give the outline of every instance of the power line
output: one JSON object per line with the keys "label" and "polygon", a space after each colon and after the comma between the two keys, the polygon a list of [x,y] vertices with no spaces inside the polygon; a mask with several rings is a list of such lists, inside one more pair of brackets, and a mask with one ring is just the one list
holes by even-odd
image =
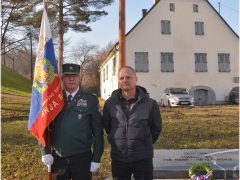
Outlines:
{"label": "power line", "polygon": [[219,9],[219,14],[220,12],[220,6],[223,6],[237,12],[240,12],[236,10],[222,4],[221,5],[219,1],[219,6],[220,4]]}

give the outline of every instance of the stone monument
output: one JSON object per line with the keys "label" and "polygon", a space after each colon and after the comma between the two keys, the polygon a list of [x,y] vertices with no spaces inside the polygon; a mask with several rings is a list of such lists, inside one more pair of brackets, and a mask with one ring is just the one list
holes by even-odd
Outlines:
{"label": "stone monument", "polygon": [[[213,171],[213,179],[239,179],[239,149],[183,149],[175,150],[154,150],[154,157],[153,161],[154,167],[154,178],[165,179],[173,179],[182,178],[191,179],[188,175],[188,171],[190,167],[194,164],[199,163],[204,163],[210,166]],[[195,174],[207,174],[202,170],[197,170]]]}

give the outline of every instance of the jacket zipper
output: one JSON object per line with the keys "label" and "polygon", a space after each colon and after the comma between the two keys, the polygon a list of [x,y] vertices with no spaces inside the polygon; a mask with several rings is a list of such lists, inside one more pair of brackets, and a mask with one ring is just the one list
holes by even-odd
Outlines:
{"label": "jacket zipper", "polygon": [[129,158],[128,147],[128,119],[127,117],[126,128],[126,144],[125,146],[126,150],[126,154],[125,152],[127,160],[127,162]]}
{"label": "jacket zipper", "polygon": [[132,110],[134,110],[137,106],[140,100],[136,101],[136,102],[132,108],[126,116],[126,120],[127,118],[126,123],[126,146],[125,144],[126,153],[125,153],[127,158],[127,162],[129,160],[129,156],[128,145],[128,134],[129,122],[129,118],[131,114]]}

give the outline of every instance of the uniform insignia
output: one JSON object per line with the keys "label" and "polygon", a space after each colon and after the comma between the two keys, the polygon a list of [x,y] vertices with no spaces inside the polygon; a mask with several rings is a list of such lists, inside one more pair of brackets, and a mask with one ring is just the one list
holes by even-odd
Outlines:
{"label": "uniform insignia", "polygon": [[81,119],[82,118],[82,114],[79,114],[78,117],[78,119]]}
{"label": "uniform insignia", "polygon": [[87,107],[87,100],[81,99],[77,102],[77,106],[86,107]]}
{"label": "uniform insignia", "polygon": [[98,96],[96,94],[86,91],[85,92],[86,93],[94,96]]}

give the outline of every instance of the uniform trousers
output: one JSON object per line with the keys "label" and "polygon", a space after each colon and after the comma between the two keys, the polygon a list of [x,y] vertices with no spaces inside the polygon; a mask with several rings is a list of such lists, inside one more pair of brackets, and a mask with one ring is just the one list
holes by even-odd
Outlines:
{"label": "uniform trousers", "polygon": [[112,174],[113,180],[130,180],[132,175],[135,179],[136,180],[153,180],[153,162],[152,158],[147,158],[149,159],[144,159],[139,161],[131,162],[124,162],[116,161],[112,160],[111,167],[112,165]]}
{"label": "uniform trousers", "polygon": [[92,157],[92,152],[90,151],[89,151],[75,155],[67,157],[59,157],[58,155],[54,154],[53,153],[54,161],[54,162],[52,166],[52,172],[53,180],[91,180],[91,176],[90,169]]}

